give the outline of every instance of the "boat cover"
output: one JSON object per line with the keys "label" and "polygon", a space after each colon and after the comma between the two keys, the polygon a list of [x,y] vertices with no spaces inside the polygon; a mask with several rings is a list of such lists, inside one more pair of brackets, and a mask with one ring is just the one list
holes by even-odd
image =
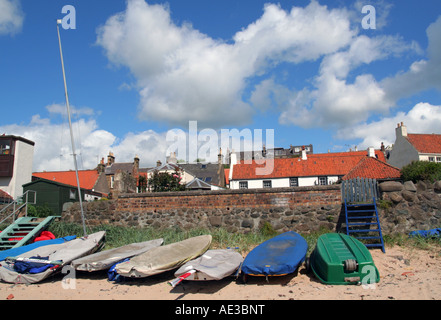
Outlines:
{"label": "boat cover", "polygon": [[409,236],[413,237],[418,236],[425,238],[436,237],[440,237],[441,235],[441,228],[434,228],[436,229],[424,230],[419,230],[410,232]]}
{"label": "boat cover", "polygon": [[302,236],[297,233],[292,231],[288,231],[264,242],[249,252],[242,265],[241,270],[244,274],[253,275],[269,276],[274,275],[284,275],[294,272],[297,268],[305,259],[307,251],[307,242]]}
{"label": "boat cover", "polygon": [[54,261],[61,260],[63,263],[57,267],[47,269],[42,272],[33,274],[27,273],[20,273],[15,270],[13,264],[2,263],[0,270],[0,280],[10,283],[19,283],[30,284],[40,282],[61,269],[61,267],[68,264],[72,261],[81,257],[95,252],[100,248],[105,235],[105,231],[101,231],[96,233],[91,234],[86,237],[79,238],[60,244],[56,244],[40,247],[24,253],[18,256],[23,258],[38,257],[44,258],[50,261]]}
{"label": "boat cover", "polygon": [[68,236],[60,238],[49,240],[45,240],[32,243],[28,245],[25,245],[20,247],[8,249],[3,251],[0,251],[0,261],[4,260],[8,257],[15,257],[19,255],[24,253],[42,246],[50,245],[55,244],[61,244],[68,241],[75,239],[77,237],[74,235],[72,236]]}
{"label": "boat cover", "polygon": [[109,269],[114,264],[122,261],[127,258],[130,258],[146,252],[151,249],[162,245],[164,239],[160,238],[161,239],[157,239],[138,243],[134,243],[116,248],[103,251],[92,254],[72,261],[71,265],[77,270],[90,272]]}
{"label": "boat cover", "polygon": [[243,260],[242,255],[236,251],[231,249],[217,249],[215,250],[208,250],[201,256],[184,264],[175,272],[174,276],[179,277],[191,270],[195,270],[200,274],[199,279],[203,280],[207,278],[206,280],[219,280],[231,275],[238,269]]}
{"label": "boat cover", "polygon": [[118,264],[115,269],[119,275],[127,277],[145,277],[160,273],[177,268],[178,268],[186,262],[195,258],[207,251],[211,243],[212,239],[212,235],[202,235],[200,236],[194,237],[178,242],[154,248],[144,253],[134,257],[129,261]]}

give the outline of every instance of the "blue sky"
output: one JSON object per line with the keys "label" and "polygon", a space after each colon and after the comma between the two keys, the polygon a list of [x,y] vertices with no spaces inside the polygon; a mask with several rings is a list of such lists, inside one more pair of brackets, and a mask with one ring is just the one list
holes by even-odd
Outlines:
{"label": "blue sky", "polygon": [[[441,133],[441,5],[438,0],[368,1],[285,0],[279,2],[255,0],[172,0],[168,1],[120,0],[38,0],[0,0],[0,133],[19,135],[35,141],[34,170],[64,170],[73,168],[55,20],[67,16],[61,12],[65,4],[75,7],[75,29],[60,29],[70,102],[74,110],[73,123],[80,169],[92,168],[112,150],[118,161],[131,161],[136,154],[140,157],[142,166],[152,166],[158,159],[163,161],[170,149],[165,135],[173,129],[188,131],[190,121],[197,121],[198,130],[209,128],[217,132],[222,129],[255,130],[274,129],[274,145],[280,147],[313,144],[315,153],[345,151],[356,146],[361,149],[394,143],[396,123],[403,121],[412,133]],[[361,24],[367,13],[360,12],[365,4],[375,8],[375,29],[364,29]]]}

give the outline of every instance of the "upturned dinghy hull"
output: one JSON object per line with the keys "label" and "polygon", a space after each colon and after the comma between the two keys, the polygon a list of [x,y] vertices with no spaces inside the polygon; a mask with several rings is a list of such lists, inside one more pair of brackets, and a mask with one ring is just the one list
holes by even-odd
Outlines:
{"label": "upturned dinghy hull", "polygon": [[76,270],[83,271],[93,272],[94,271],[106,270],[110,268],[114,264],[124,260],[124,259],[133,257],[139,255],[148,251],[163,244],[163,238],[142,242],[134,243],[116,248],[99,252],[74,260],[71,264]]}
{"label": "upturned dinghy hull", "polygon": [[2,261],[2,265],[0,268],[0,280],[10,283],[17,283],[30,284],[39,282],[47,278],[57,272],[61,270],[61,268],[76,259],[95,252],[101,248],[105,235],[105,231],[101,231],[96,233],[61,244],[57,244],[40,247],[17,256],[16,258],[44,258],[49,261],[62,261],[62,264],[49,268],[42,272],[36,273],[21,273],[16,271],[13,264],[4,264]]}
{"label": "upturned dinghy hull", "polygon": [[368,284],[379,282],[380,278],[378,270],[367,247],[358,240],[353,237],[340,233],[329,233],[319,237],[315,248],[307,260],[307,269],[312,270],[315,276],[323,283],[333,285],[342,285],[363,283]]}
{"label": "upturned dinghy hull", "polygon": [[197,257],[207,251],[211,243],[212,238],[211,235],[202,235],[167,245],[154,248],[144,253],[134,257],[126,262],[119,263],[115,268],[116,272],[122,276],[136,278],[145,277],[157,274],[180,267],[185,263]]}
{"label": "upturned dinghy hull", "polygon": [[201,256],[182,265],[174,274],[178,278],[169,283],[174,287],[183,280],[203,281],[208,280],[220,280],[233,274],[240,266],[243,261],[242,255],[236,251],[229,249],[219,249],[215,250],[208,250]]}
{"label": "upturned dinghy hull", "polygon": [[302,236],[297,233],[292,231],[288,231],[264,242],[255,248],[246,256],[242,265],[241,270],[245,282],[246,279],[245,275],[258,276],[281,276],[295,272],[299,266],[305,259],[308,246],[306,241]]}

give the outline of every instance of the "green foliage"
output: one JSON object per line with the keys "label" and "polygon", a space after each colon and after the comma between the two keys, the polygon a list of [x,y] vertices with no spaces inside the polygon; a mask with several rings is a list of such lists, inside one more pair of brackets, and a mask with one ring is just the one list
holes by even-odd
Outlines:
{"label": "green foliage", "polygon": [[278,234],[276,230],[273,227],[270,222],[266,221],[260,229],[260,233],[264,236],[276,236]]}
{"label": "green foliage", "polygon": [[53,210],[46,205],[48,204],[46,204],[42,206],[34,206],[30,204],[29,204],[27,209],[28,215],[28,216],[40,218],[46,218],[46,217],[54,215],[53,212]]}
{"label": "green foliage", "polygon": [[377,204],[379,209],[387,210],[393,206],[393,205],[392,201],[389,200],[377,199]]}
{"label": "green foliage", "polygon": [[441,180],[441,163],[430,162],[426,161],[413,161],[413,162],[405,166],[401,169],[402,179],[405,181],[412,181],[415,183],[422,180],[428,180],[432,182],[437,180]]}
{"label": "green foliage", "polygon": [[150,179],[148,179],[148,183],[149,187],[152,192],[180,191],[185,191],[185,186],[180,184],[181,179],[180,172],[176,171],[172,174],[165,172],[161,172],[155,171]]}

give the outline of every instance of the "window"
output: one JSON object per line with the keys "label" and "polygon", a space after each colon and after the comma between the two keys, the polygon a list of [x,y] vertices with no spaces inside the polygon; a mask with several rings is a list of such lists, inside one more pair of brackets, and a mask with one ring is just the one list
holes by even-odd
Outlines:
{"label": "window", "polygon": [[441,157],[436,157],[436,162],[441,162]]}
{"label": "window", "polygon": [[239,189],[248,189],[248,182],[246,181],[240,181],[239,184]]}
{"label": "window", "polygon": [[263,183],[263,188],[271,188],[272,186],[272,181],[270,180],[264,180]]}
{"label": "window", "polygon": [[74,200],[76,199],[76,190],[70,189],[69,195],[69,199]]}
{"label": "window", "polygon": [[212,177],[206,177],[205,180],[205,182],[210,183],[211,183],[212,179]]}
{"label": "window", "polygon": [[435,157],[428,157],[430,163],[431,162],[435,162]]}
{"label": "window", "polygon": [[327,177],[321,177],[317,178],[319,179],[319,185],[326,185],[328,184]]}
{"label": "window", "polygon": [[298,178],[296,177],[291,177],[290,180],[290,187],[295,187],[299,186]]}
{"label": "window", "polygon": [[0,155],[11,155],[11,140],[2,140],[4,141],[0,141]]}

